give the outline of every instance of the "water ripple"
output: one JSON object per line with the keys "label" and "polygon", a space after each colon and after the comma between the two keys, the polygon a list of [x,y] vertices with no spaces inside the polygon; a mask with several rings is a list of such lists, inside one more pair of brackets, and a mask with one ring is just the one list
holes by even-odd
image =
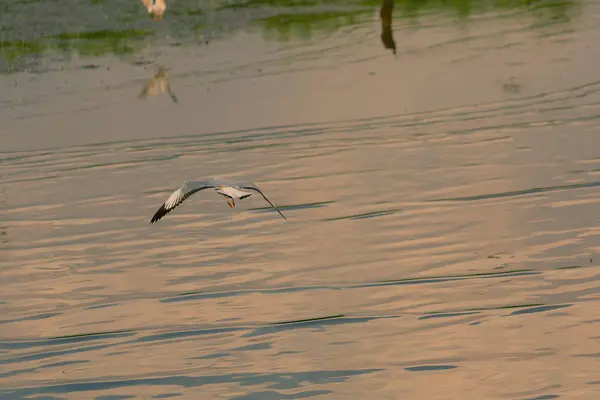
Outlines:
{"label": "water ripple", "polygon": [[[464,398],[467,392],[482,398],[538,399],[575,396],[597,390],[599,255],[599,148],[600,85],[597,70],[600,6],[590,1],[499,4],[422,2],[408,9],[398,2],[284,4],[247,2],[205,4],[184,0],[169,6],[164,19],[154,24],[141,5],[119,0],[109,8],[102,2],[79,3],[49,25],[47,1],[9,4],[9,12],[21,15],[6,27],[9,39],[0,44],[0,65],[10,58],[14,68],[0,76],[3,96],[0,107],[0,277],[2,281],[0,333],[0,398],[198,398],[292,399],[324,396],[368,398]],[[256,195],[230,209],[215,192],[206,191],[193,197],[158,224],[149,224],[150,217],[181,181],[214,175],[256,182],[291,218],[286,224]],[[161,95],[141,101],[135,98],[155,73],[154,64],[167,66],[178,104]]]}

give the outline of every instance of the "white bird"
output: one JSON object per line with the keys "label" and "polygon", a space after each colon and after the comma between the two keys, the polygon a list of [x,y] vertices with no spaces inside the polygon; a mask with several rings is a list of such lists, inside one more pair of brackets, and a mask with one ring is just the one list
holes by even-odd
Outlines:
{"label": "white bird", "polygon": [[243,190],[251,190],[259,193],[287,222],[287,219],[281,212],[262,192],[259,187],[252,183],[247,183],[218,178],[210,179],[195,181],[186,181],[179,189],[175,190],[157,211],[151,219],[150,223],[156,222],[168,213],[174,209],[185,200],[193,194],[204,189],[214,189],[226,199],[227,203],[231,208],[235,207],[235,199],[243,200],[253,194]]}
{"label": "white bird", "polygon": [[156,21],[159,19],[161,19],[166,9],[166,5],[165,0],[141,0],[144,5],[147,9],[149,14],[153,14],[153,20]]}

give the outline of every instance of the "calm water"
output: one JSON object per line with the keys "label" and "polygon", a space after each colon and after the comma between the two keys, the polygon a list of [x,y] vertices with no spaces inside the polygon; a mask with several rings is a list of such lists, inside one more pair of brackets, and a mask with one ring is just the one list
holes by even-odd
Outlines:
{"label": "calm water", "polygon": [[[8,399],[339,399],[600,399],[600,45],[600,4],[596,1],[395,1],[171,1],[161,21],[153,22],[139,1],[20,1],[0,5],[0,283],[0,399]],[[288,224],[255,195],[231,209],[214,192],[195,195],[157,224],[147,223],[154,212],[185,179],[218,176],[255,181],[289,218]],[[168,80],[171,96],[158,90]],[[153,80],[160,66],[168,69]]]}

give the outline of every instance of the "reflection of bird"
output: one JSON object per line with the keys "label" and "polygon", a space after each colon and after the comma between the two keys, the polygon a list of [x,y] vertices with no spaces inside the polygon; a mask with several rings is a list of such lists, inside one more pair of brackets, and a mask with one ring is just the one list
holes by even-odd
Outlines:
{"label": "reflection of bird", "polygon": [[148,82],[138,96],[138,98],[145,98],[148,96],[153,96],[165,92],[169,94],[173,102],[177,103],[179,101],[175,95],[171,90],[170,85],[168,81],[167,69],[159,66],[158,71],[154,77]]}
{"label": "reflection of bird", "polygon": [[214,189],[226,199],[227,203],[231,208],[235,207],[235,199],[243,200],[253,194],[243,190],[251,190],[259,193],[286,221],[287,219],[280,211],[262,192],[255,184],[251,183],[238,182],[219,178],[211,179],[196,181],[187,181],[178,189],[174,191],[159,209],[155,213],[150,222],[153,223],[159,220],[193,194],[204,189]]}
{"label": "reflection of bird", "polygon": [[380,12],[382,31],[381,35],[381,39],[383,44],[386,49],[392,49],[393,53],[396,54],[396,44],[394,40],[392,29],[392,14],[394,7],[394,0],[383,0],[382,6]]}
{"label": "reflection of bird", "polygon": [[147,9],[149,14],[152,14],[154,22],[161,19],[166,9],[166,0],[141,0],[144,5]]}
{"label": "reflection of bird", "polygon": [[515,82],[515,77],[512,76],[509,78],[510,82],[508,83],[503,83],[503,90],[508,93],[516,94],[520,92],[521,88],[522,85],[517,82]]}

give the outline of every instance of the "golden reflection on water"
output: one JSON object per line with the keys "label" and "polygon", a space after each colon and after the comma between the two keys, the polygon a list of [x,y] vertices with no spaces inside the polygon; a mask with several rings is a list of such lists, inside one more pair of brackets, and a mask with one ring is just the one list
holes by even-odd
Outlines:
{"label": "golden reflection on water", "polygon": [[[0,398],[56,397],[89,399],[104,396],[148,398],[217,399],[347,398],[484,399],[598,398],[598,270],[598,241],[600,84],[594,62],[598,26],[593,7],[577,29],[533,40],[526,23],[490,13],[470,26],[469,39],[436,18],[426,19],[418,33],[395,24],[407,49],[401,61],[391,59],[378,42],[393,43],[391,2],[384,2],[379,15],[330,37],[288,47],[266,42],[250,32],[213,44],[196,58],[187,47],[162,48],[155,58],[167,57],[185,102],[165,112],[159,102],[131,102],[131,90],[139,90],[136,70],[114,61],[110,68],[42,75],[39,81],[20,80],[20,100],[0,107],[7,135],[0,137],[0,183],[11,203],[1,211],[0,240],[7,235],[0,258],[0,352]],[[148,217],[181,181],[209,175],[256,181],[291,220],[287,225],[255,195],[231,210],[213,199],[194,196],[158,225],[148,225]],[[165,69],[161,67],[140,93],[141,98],[166,93],[175,101]],[[528,82],[521,92],[498,90],[507,75]],[[94,87],[109,73],[124,82],[107,90]],[[67,79],[74,90],[56,93],[55,85]],[[60,101],[44,101],[43,84]],[[569,53],[571,61],[554,60],[554,53]]]}
{"label": "golden reflection on water", "polygon": [[145,85],[141,92],[139,93],[138,98],[143,99],[149,96],[154,96],[159,95],[163,93],[167,93],[170,97],[173,102],[177,104],[178,100],[171,88],[167,72],[167,68],[159,66],[156,73]]}

